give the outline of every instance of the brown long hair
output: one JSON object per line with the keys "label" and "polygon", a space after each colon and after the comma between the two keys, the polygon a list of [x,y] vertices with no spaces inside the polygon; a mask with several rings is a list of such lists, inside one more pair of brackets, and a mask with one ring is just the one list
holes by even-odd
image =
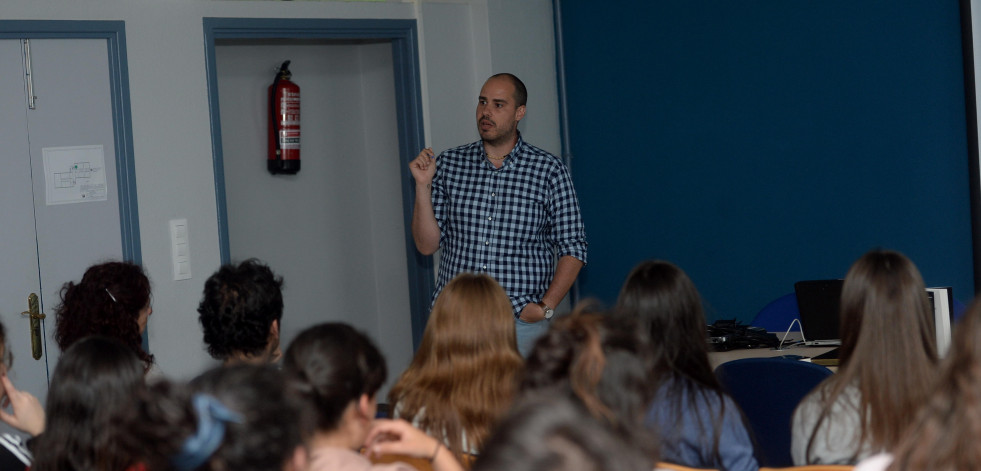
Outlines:
{"label": "brown long hair", "polygon": [[888,469],[896,471],[919,470],[955,471],[976,468],[981,461],[981,449],[977,443],[981,428],[981,300],[976,300],[955,329],[952,348],[941,364],[940,375],[929,401],[921,408],[914,421],[893,451],[894,461]]}
{"label": "brown long hair", "polygon": [[389,393],[389,402],[401,417],[419,419],[419,427],[435,437],[445,436],[449,448],[460,457],[463,453],[461,434],[465,433],[470,446],[479,451],[492,428],[510,405],[516,389],[517,379],[523,367],[523,361],[517,349],[513,312],[510,300],[497,282],[488,275],[464,273],[449,282],[435,301],[419,348],[409,366]]}
{"label": "brown long hair", "polygon": [[814,441],[822,422],[828,418],[832,406],[849,387],[855,386],[860,394],[857,416],[863,418],[856,453],[866,445],[876,449],[892,449],[899,441],[901,434],[912,422],[912,411],[927,399],[934,381],[937,358],[934,329],[929,303],[922,277],[912,261],[896,251],[874,250],[865,254],[853,264],[845,278],[841,295],[840,328],[842,341],[839,372],[826,380],[819,389],[822,410],[807,446],[808,463]]}
{"label": "brown long hair", "polygon": [[[712,424],[712,430],[702,430],[702,436],[711,437],[712,451],[720,463],[720,441],[726,402],[724,390],[713,372],[708,356],[708,345],[705,339],[705,317],[701,298],[695,285],[683,270],[670,262],[659,260],[650,260],[638,264],[627,277],[618,297],[616,315],[636,319],[645,335],[649,336],[654,355],[653,375],[657,384],[665,386],[664,399],[670,403],[670,410],[681,411],[686,398],[690,404],[719,404],[718,414],[696,422],[700,428],[706,422]],[[674,414],[675,426],[660,431],[662,439],[680,431],[686,415],[707,413],[709,409],[701,410],[696,408],[689,412]]]}

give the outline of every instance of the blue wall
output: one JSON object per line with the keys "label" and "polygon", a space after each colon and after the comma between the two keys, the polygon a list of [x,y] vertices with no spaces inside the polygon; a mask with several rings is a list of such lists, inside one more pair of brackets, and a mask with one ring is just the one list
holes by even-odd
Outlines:
{"label": "blue wall", "polygon": [[748,322],[768,301],[792,291],[796,280],[843,277],[851,263],[869,249],[879,247],[901,250],[918,265],[928,286],[953,285],[956,298],[968,302],[973,296],[968,160],[960,22],[957,2],[823,0],[661,1],[560,2],[573,173],[590,241],[589,263],[580,278],[580,294],[613,303],[625,275],[640,260],[659,257],[675,262],[689,273],[705,298],[709,319],[736,318]]}

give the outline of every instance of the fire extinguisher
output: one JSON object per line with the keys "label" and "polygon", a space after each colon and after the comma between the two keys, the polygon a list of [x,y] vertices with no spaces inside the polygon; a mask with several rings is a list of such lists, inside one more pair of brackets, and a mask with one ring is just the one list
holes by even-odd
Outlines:
{"label": "fire extinguisher", "polygon": [[267,168],[271,174],[296,174],[300,169],[300,94],[299,87],[290,80],[292,73],[287,69],[291,61],[283,62],[269,90],[270,111],[269,116],[268,151]]}

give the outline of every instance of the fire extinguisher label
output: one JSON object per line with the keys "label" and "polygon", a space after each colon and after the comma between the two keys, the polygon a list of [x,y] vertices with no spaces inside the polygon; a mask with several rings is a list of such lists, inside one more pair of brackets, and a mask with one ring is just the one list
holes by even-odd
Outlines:
{"label": "fire extinguisher label", "polygon": [[[279,135],[280,147],[283,150],[300,150],[300,96],[298,91],[284,90],[281,98],[280,109],[282,112],[279,117],[280,119]],[[296,158],[284,152],[283,158]]]}

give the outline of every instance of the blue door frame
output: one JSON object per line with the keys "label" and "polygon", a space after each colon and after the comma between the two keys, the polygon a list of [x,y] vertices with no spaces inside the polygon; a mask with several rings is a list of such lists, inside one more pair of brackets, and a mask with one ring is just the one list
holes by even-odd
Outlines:
{"label": "blue door frame", "polygon": [[223,39],[379,39],[391,41],[395,79],[400,163],[402,178],[402,195],[404,220],[406,231],[404,239],[407,259],[413,346],[418,348],[428,316],[431,294],[434,288],[434,270],[432,256],[422,256],[416,249],[411,234],[411,218],[415,194],[407,164],[424,145],[421,91],[419,72],[417,28],[415,20],[283,19],[233,18],[203,18],[204,34],[217,205],[220,252],[222,263],[230,263],[227,214],[215,49],[216,41]]}

